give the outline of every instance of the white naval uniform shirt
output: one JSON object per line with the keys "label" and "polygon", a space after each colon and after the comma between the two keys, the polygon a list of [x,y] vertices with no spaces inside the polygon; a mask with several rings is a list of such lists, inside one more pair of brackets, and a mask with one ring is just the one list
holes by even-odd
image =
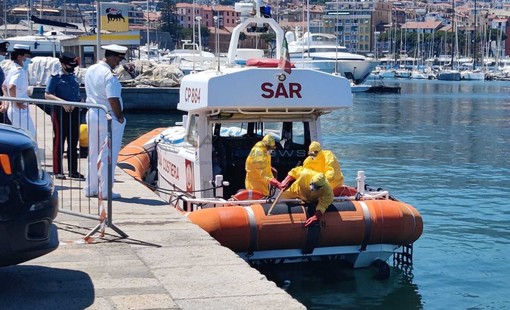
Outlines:
{"label": "white naval uniform shirt", "polygon": [[[13,126],[27,130],[32,138],[36,141],[36,131],[35,126],[29,112],[29,104],[26,102],[21,103],[27,108],[21,110],[15,102],[11,102],[7,111],[7,115]],[[22,99],[30,98],[28,94],[28,76],[27,71],[23,69],[23,67],[16,63],[14,67],[8,73],[4,83],[8,88],[12,85],[16,85],[16,98],[24,98]],[[9,89],[8,92],[7,96],[10,96]]]}
{"label": "white naval uniform shirt", "polygon": [[121,95],[122,87],[117,77],[113,73],[109,65],[103,61],[99,61],[98,63],[89,67],[86,72],[85,79],[85,86],[87,97],[87,102],[94,103],[106,106],[111,113],[112,109],[107,98],[119,98],[121,106],[121,110],[123,110],[123,103]]}
{"label": "white naval uniform shirt", "polygon": [[[104,111],[100,109],[89,108],[87,114],[87,118],[89,141],[89,151],[86,175],[87,181],[83,191],[87,196],[101,194],[103,198],[106,198],[109,186],[108,182],[108,150],[100,148],[107,137],[108,129]],[[118,98],[123,110],[123,104],[121,96],[121,85],[117,78],[113,73],[109,65],[102,60],[96,64],[88,68],[85,77],[85,86],[87,97],[87,103],[105,105],[109,112],[112,112],[108,98]],[[122,141],[123,134],[126,123],[126,119],[120,124],[114,113],[110,113],[112,117],[112,154],[111,163],[114,170],[116,167]],[[98,169],[98,159],[102,168]]]}

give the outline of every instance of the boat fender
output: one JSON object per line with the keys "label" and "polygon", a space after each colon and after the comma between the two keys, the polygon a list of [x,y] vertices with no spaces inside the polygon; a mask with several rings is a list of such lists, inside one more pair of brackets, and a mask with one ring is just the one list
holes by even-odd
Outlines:
{"label": "boat fender", "polygon": [[246,189],[240,191],[236,194],[232,196],[229,200],[232,201],[251,200],[256,200],[261,199],[265,197],[265,195],[259,191],[255,190],[246,190]]}

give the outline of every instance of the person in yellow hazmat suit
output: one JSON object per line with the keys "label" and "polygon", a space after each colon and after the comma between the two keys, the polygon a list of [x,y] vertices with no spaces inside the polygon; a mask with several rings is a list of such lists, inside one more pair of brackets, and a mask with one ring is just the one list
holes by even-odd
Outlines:
{"label": "person in yellow hazmat suit", "polygon": [[315,141],[312,141],[309,147],[308,157],[304,160],[303,167],[311,169],[315,171],[320,172],[324,174],[332,189],[343,186],[344,181],[344,177],[339,163],[337,158],[331,151],[327,150],[323,150],[319,142]]}
{"label": "person in yellow hazmat suit", "polygon": [[251,150],[246,160],[245,165],[246,174],[245,181],[245,188],[248,190],[258,190],[266,196],[269,195],[269,185],[279,188],[280,187],[280,183],[273,175],[271,164],[271,152],[277,147],[273,135],[268,134],[263,137],[262,141],[256,143]]}
{"label": "person in yellow hazmat suit", "polygon": [[334,198],[333,191],[324,174],[302,166],[291,169],[286,178],[281,183],[280,190],[285,191],[282,195],[282,198],[298,198],[310,204],[314,205],[316,204],[315,211],[308,212],[310,216],[305,223],[305,228],[319,221],[326,210],[333,201]]}

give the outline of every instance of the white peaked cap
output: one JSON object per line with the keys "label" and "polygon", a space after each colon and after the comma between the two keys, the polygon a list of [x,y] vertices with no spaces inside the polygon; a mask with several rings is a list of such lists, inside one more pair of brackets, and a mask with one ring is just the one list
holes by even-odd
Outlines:
{"label": "white peaked cap", "polygon": [[15,44],[13,47],[14,50],[30,50],[30,46],[29,45],[21,44]]}
{"label": "white peaked cap", "polygon": [[105,45],[101,46],[102,49],[107,50],[121,54],[123,54],[127,53],[128,48],[127,47],[115,44],[111,44],[109,45]]}

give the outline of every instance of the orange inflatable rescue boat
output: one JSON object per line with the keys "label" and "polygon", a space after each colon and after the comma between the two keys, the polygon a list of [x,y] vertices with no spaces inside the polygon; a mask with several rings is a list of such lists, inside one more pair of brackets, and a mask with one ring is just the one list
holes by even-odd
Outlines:
{"label": "orange inflatable rescue boat", "polygon": [[152,150],[147,150],[144,146],[145,144],[165,130],[167,128],[157,128],[144,134],[128,144],[119,152],[118,161],[118,166],[135,179],[142,182],[145,182],[145,178],[151,170],[151,160]]}
{"label": "orange inflatable rescue boat", "polygon": [[343,259],[349,261],[356,267],[364,267],[379,259],[384,261],[400,247],[410,245],[419,238],[423,230],[422,218],[415,208],[405,203],[388,199],[376,199],[372,200],[352,200],[336,201],[328,208],[319,225],[313,229],[303,227],[307,218],[305,205],[296,202],[278,203],[268,216],[271,204],[255,204],[247,206],[234,206],[203,209],[188,213],[189,219],[207,232],[224,246],[234,251],[247,260],[267,260],[280,261],[316,258],[326,256],[339,256]]}

